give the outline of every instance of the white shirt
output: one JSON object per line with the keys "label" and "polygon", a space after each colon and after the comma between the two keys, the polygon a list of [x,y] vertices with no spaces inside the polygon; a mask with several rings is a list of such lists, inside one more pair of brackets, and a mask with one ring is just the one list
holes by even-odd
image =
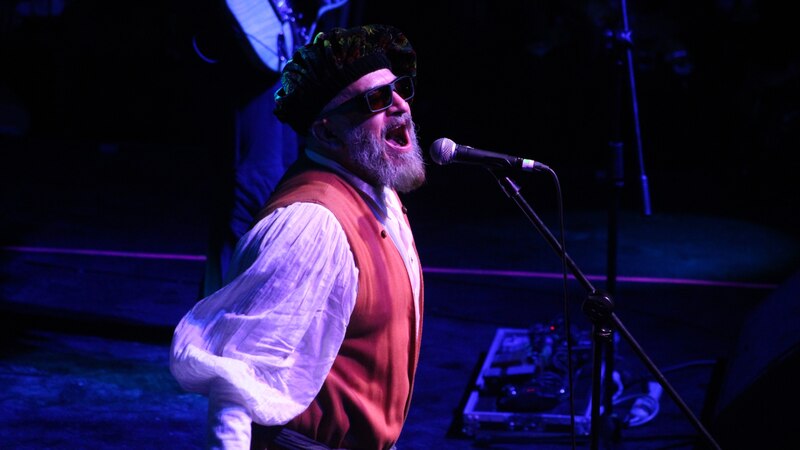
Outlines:
{"label": "white shirt", "polygon": [[[344,231],[331,212],[318,204],[296,203],[277,210],[257,223],[239,242],[233,256],[228,283],[221,289],[200,301],[185,315],[176,328],[171,348],[170,370],[183,389],[209,395],[209,447],[250,449],[251,420],[266,426],[284,424],[304,411],[319,392],[342,343],[356,301],[358,273]],[[419,327],[420,269],[410,229],[406,225],[397,195],[392,189],[370,186],[330,160],[307,150],[309,158],[337,171],[360,192],[378,219],[383,223],[405,262],[412,283]]]}

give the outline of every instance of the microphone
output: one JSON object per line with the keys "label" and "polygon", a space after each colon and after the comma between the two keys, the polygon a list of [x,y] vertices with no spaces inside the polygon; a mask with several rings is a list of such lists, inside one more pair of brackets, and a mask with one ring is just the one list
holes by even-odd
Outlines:
{"label": "microphone", "polygon": [[539,162],[533,160],[477,149],[467,146],[457,144],[449,138],[440,138],[433,142],[430,148],[430,154],[434,162],[440,165],[445,165],[453,163],[471,164],[503,169],[515,169],[529,172],[536,171],[549,170],[549,167]]}

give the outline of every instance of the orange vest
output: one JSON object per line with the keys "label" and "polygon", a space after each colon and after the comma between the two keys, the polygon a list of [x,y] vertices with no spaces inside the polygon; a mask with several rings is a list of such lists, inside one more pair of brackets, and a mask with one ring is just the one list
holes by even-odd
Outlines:
{"label": "orange vest", "polygon": [[[325,206],[333,213],[345,232],[359,272],[356,304],[350,320],[342,346],[319,393],[307,409],[285,426],[334,448],[363,449],[388,449],[397,441],[408,412],[420,347],[420,335],[417,331],[412,290],[404,262],[391,238],[357,191],[342,178],[327,170],[315,169],[302,172],[283,181],[263,211],[262,217],[280,207],[297,202],[312,202]],[[420,319],[422,315],[422,286],[420,286]]]}

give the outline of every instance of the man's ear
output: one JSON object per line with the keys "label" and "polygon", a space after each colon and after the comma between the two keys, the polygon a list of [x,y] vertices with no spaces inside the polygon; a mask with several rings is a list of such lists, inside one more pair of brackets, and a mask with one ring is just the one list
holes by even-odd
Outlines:
{"label": "man's ear", "polygon": [[330,150],[339,150],[343,144],[331,127],[330,121],[326,118],[322,118],[314,121],[310,128],[310,132],[314,139],[316,140],[325,147]]}

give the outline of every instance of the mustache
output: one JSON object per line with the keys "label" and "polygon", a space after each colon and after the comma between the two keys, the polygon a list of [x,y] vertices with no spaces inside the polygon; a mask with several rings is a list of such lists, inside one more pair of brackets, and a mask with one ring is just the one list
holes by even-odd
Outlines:
{"label": "mustache", "polygon": [[382,130],[384,134],[390,130],[401,127],[409,127],[416,130],[416,125],[413,121],[410,113],[404,113],[399,116],[395,116],[388,118]]}

